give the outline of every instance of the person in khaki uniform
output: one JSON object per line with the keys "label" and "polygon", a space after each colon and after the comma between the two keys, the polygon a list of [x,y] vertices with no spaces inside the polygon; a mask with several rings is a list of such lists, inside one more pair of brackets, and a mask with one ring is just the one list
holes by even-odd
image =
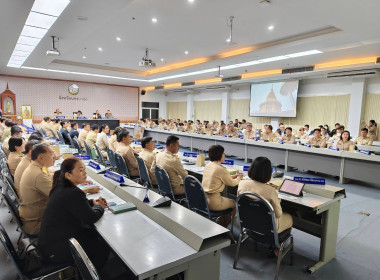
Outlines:
{"label": "person in khaki uniform", "polygon": [[54,151],[46,144],[39,144],[34,146],[31,155],[31,162],[24,172],[20,182],[20,199],[21,201],[19,213],[21,219],[23,223],[23,227],[26,233],[33,235],[37,235],[39,233],[42,217],[52,186],[52,179],[47,170],[50,167],[54,165],[55,159]]}
{"label": "person in khaki uniform", "polygon": [[7,157],[8,157],[10,152],[9,149],[9,141],[11,137],[22,137],[22,129],[17,125],[13,125],[11,129],[11,135],[4,140],[2,146],[2,148]]}
{"label": "person in khaki uniform", "polygon": [[51,131],[52,128],[53,130],[53,126],[51,125],[51,121],[50,117],[44,117],[43,122],[40,123],[40,127],[45,131],[47,137],[53,137],[53,135]]}
{"label": "person in khaki uniform", "polygon": [[308,139],[309,135],[306,133],[305,132],[304,127],[300,127],[302,128],[299,128],[299,131],[297,135],[295,136],[299,139]]}
{"label": "person in khaki uniform", "polygon": [[21,137],[11,137],[9,141],[9,147],[10,153],[9,155],[7,164],[11,174],[13,176],[15,175],[15,171],[23,156],[23,152],[25,151],[25,140]]}
{"label": "person in khaki uniform", "polygon": [[165,120],[162,120],[159,124],[159,129],[163,130],[167,130],[168,129],[168,125],[167,127]]}
{"label": "person in khaki uniform", "polygon": [[214,130],[211,124],[209,122],[204,130],[204,134],[209,135],[213,135],[214,131]]}
{"label": "person in khaki uniform", "polygon": [[369,136],[368,138],[368,129],[366,128],[362,128],[361,131],[361,136],[358,137],[353,141],[355,145],[356,144],[363,145],[372,146],[373,141],[372,140]]}
{"label": "person in khaki uniform", "polygon": [[227,135],[228,131],[226,128],[226,124],[225,123],[221,123],[220,126],[219,131],[218,129],[217,135]]}
{"label": "person in khaki uniform", "polygon": [[293,220],[291,215],[282,211],[280,200],[276,191],[274,188],[267,184],[271,178],[271,163],[269,159],[265,157],[257,157],[251,165],[248,171],[249,180],[241,180],[238,187],[238,195],[246,192],[250,192],[255,193],[260,195],[268,201],[272,206],[274,210],[276,219],[277,229],[278,233],[282,232],[287,229],[292,227],[293,223]]}
{"label": "person in khaki uniform", "polygon": [[11,127],[17,124],[15,123],[14,123],[10,120],[6,120],[5,123],[5,128],[4,128],[1,140],[2,144],[3,143],[5,139],[11,136]]}
{"label": "person in khaki uniform", "polygon": [[29,140],[25,145],[25,154],[17,166],[14,176],[14,185],[16,192],[20,198],[20,183],[22,176],[24,172],[31,162],[31,154],[33,146],[42,143],[38,140]]}
{"label": "person in khaki uniform", "polygon": [[321,126],[320,128],[321,130],[321,135],[324,139],[325,137],[326,142],[328,142],[330,137],[329,138],[329,134],[327,133],[325,128]]}
{"label": "person in khaki uniform", "polygon": [[355,149],[355,145],[353,141],[351,141],[350,132],[346,130],[341,135],[340,139],[337,143],[336,147],[340,149],[339,150],[349,151],[353,151]]}
{"label": "person in khaki uniform", "polygon": [[188,122],[187,123],[185,128],[185,132],[192,133],[194,133],[194,127],[190,121]]}
{"label": "person in khaki uniform", "polygon": [[[235,204],[235,200],[231,199],[221,196],[221,193],[224,189],[226,185],[232,187],[236,187],[242,178],[242,174],[238,174],[231,176],[229,172],[221,163],[225,160],[224,147],[220,145],[214,145],[209,148],[209,154],[210,162],[205,166],[203,174],[202,186],[205,192],[207,199],[209,209],[213,211],[218,211],[225,210],[230,208],[234,209],[232,217],[236,214]],[[224,218],[221,225],[226,227],[231,221],[231,216]]]}
{"label": "person in khaki uniform", "polygon": [[253,139],[257,136],[256,135],[255,131],[253,131],[253,128],[251,123],[247,123],[249,124],[246,124],[246,131],[245,129],[243,136],[244,134],[244,139]]}
{"label": "person in khaki uniform", "polygon": [[334,142],[336,142],[340,140],[341,134],[342,134],[344,130],[342,126],[338,127],[336,130],[336,134],[335,134],[329,139],[332,140]]}
{"label": "person in khaki uniform", "polygon": [[100,129],[100,133],[98,133],[97,138],[96,144],[100,150],[101,153],[104,158],[107,158],[107,149],[109,146],[109,140],[107,134],[109,133],[109,129],[108,125],[104,125],[106,124],[102,125]]}
{"label": "person in khaki uniform", "polygon": [[57,130],[58,131],[61,129],[60,120],[56,119],[54,122],[53,127],[54,132],[57,134]]}
{"label": "person in khaki uniform", "polygon": [[238,128],[235,127],[234,124],[229,124],[228,126],[227,135],[228,137],[232,137],[237,138],[239,137],[239,133]]}
{"label": "person in khaki uniform", "polygon": [[117,137],[118,133],[119,133],[124,129],[120,127],[116,127],[114,130],[113,134],[110,139],[109,142],[109,148],[113,151],[115,152],[117,147],[118,142],[117,141]]}
{"label": "person in khaki uniform", "polygon": [[82,129],[79,134],[78,139],[79,142],[83,149],[85,148],[84,144],[84,140],[85,141],[90,130],[90,124],[86,123],[82,125]]}
{"label": "person in khaki uniform", "polygon": [[272,125],[267,125],[264,127],[265,131],[260,139],[266,141],[272,142],[276,141],[276,136],[274,132],[273,134],[273,129]]}
{"label": "person in khaki uniform", "polygon": [[320,128],[315,128],[317,129],[314,129],[313,137],[312,137],[307,141],[307,145],[308,144],[312,146],[318,146],[322,148],[326,148],[326,140],[325,138],[321,136],[321,132]]}
{"label": "person in khaki uniform", "polygon": [[156,128],[157,127],[156,123],[152,120],[150,122],[150,127],[152,128]]}
{"label": "person in khaki uniform", "polygon": [[150,179],[153,185],[157,185],[157,181],[155,176],[153,175],[151,171],[151,167],[155,157],[155,153],[153,151],[155,148],[155,144],[152,139],[152,137],[144,137],[141,142],[143,150],[139,153],[139,155],[145,162],[147,169],[148,170]]}
{"label": "person in khaki uniform", "polygon": [[162,166],[168,174],[173,190],[174,195],[178,195],[185,194],[184,186],[183,183],[183,179],[189,174],[184,168],[181,161],[176,154],[178,153],[179,149],[179,138],[172,135],[167,138],[166,143],[166,150],[161,152],[157,154],[152,164],[151,168],[151,172],[155,177],[155,169],[156,165]]}
{"label": "person in khaki uniform", "polygon": [[130,135],[128,131],[124,130],[118,134],[117,138],[118,144],[116,150],[116,152],[120,154],[124,159],[126,163],[129,173],[130,177],[137,177],[139,176],[139,172],[138,165],[136,158],[135,158],[133,149],[128,145],[130,145],[132,141],[132,137]]}
{"label": "person in khaki uniform", "polygon": [[91,130],[88,134],[86,138],[86,141],[89,146],[93,149],[95,148],[94,146],[96,143],[97,139],[97,135],[99,131],[99,126],[95,124],[94,123],[91,127]]}
{"label": "person in khaki uniform", "polygon": [[372,141],[376,140],[377,138],[377,122],[376,124],[375,120],[370,120],[368,124],[364,124],[364,127],[368,129],[368,137],[372,139]]}
{"label": "person in khaki uniform", "polygon": [[177,128],[175,124],[172,120],[168,120],[168,121],[167,129],[170,130],[177,130]]}
{"label": "person in khaki uniform", "polygon": [[293,135],[292,134],[292,129],[291,127],[287,127],[285,130],[285,132],[284,136],[280,138],[281,141],[286,144],[295,144],[296,142],[295,136]]}
{"label": "person in khaki uniform", "polygon": [[245,119],[242,119],[242,121],[240,125],[239,126],[240,131],[241,130],[246,129],[248,124],[247,123]]}

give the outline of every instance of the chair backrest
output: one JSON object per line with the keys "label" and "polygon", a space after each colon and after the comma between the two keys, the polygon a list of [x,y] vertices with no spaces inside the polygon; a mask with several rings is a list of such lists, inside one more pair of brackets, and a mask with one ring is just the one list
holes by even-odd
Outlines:
{"label": "chair backrest", "polygon": [[[4,164],[1,164],[1,174],[9,183],[12,187],[13,189],[14,187],[14,182],[9,170],[8,165],[6,163],[2,163]],[[0,161],[4,161],[5,160],[0,160]]]}
{"label": "chair backrest", "polygon": [[70,134],[69,136],[70,146],[71,148],[75,148],[74,144],[73,139]]}
{"label": "chair backrest", "polygon": [[95,267],[81,246],[75,238],[71,238],[69,241],[70,246],[70,250],[75,261],[77,267],[82,277],[82,279],[91,280],[100,280],[100,277]]}
{"label": "chair backrest", "polygon": [[61,142],[61,144],[65,145],[66,144],[62,134],[60,131],[57,131],[57,135],[58,135],[59,142]]}
{"label": "chair backrest", "polygon": [[78,150],[78,153],[82,154],[83,152],[83,150],[77,138],[75,137],[72,139],[74,148]]}
{"label": "chair backrest", "polygon": [[6,205],[7,205],[10,212],[14,219],[15,219],[18,226],[22,231],[23,228],[23,224],[19,216],[19,212],[18,209],[10,197],[7,191],[6,190],[5,192],[3,188],[2,195],[3,197]]}
{"label": "chair backrest", "polygon": [[47,136],[46,132],[45,131],[41,126],[40,129],[39,129],[43,136]]}
{"label": "chair backrest", "polygon": [[99,148],[97,144],[95,144],[94,147],[95,147],[95,151],[97,155],[97,159],[102,165],[106,165],[105,164],[103,157]]}
{"label": "chair backrest", "polygon": [[17,272],[18,275],[21,280],[25,279],[25,278],[21,270],[21,262],[15,249],[7,233],[1,223],[0,224],[0,241],[4,247],[7,254],[9,258],[16,268]]}
{"label": "chair backrest", "polygon": [[184,180],[184,184],[185,192],[188,203],[189,209],[200,214],[209,218],[211,218],[206,197],[202,186],[198,179],[197,179],[193,176],[189,175],[187,176],[186,176]]}
{"label": "chair backrest", "polygon": [[257,241],[261,243],[269,244],[278,248],[279,245],[277,229],[275,214],[273,208],[269,202],[264,198],[258,194],[249,192],[242,194],[238,196],[236,202],[236,206],[241,227],[247,229],[250,237]]}
{"label": "chair backrest", "polygon": [[172,185],[171,187],[170,179],[167,173],[163,167],[159,165],[156,165],[155,168],[155,175],[157,180],[159,191],[161,194],[167,196],[174,201],[175,199],[173,192]]}
{"label": "chair backrest", "polygon": [[14,198],[14,203],[16,207],[19,207],[20,204],[18,195],[15,190],[13,186],[11,185],[7,179],[2,176],[0,176],[0,185],[1,189],[5,190],[8,194],[12,195],[15,199]]}
{"label": "chair backrest", "polygon": [[93,156],[91,147],[90,147],[86,141],[84,141],[84,143],[87,156],[88,155],[92,158],[90,159],[94,159]]}
{"label": "chair backrest", "polygon": [[109,148],[107,148],[107,152],[109,160],[111,164],[114,168],[117,168],[115,156],[115,152]]}
{"label": "chair backrest", "polygon": [[125,175],[126,177],[130,178],[128,169],[125,161],[123,157],[120,153],[116,152],[115,155],[115,160],[117,169],[119,174]]}
{"label": "chair backrest", "polygon": [[54,130],[54,129],[51,128],[50,130],[54,138],[59,141],[59,139],[56,134]]}
{"label": "chair backrest", "polygon": [[152,188],[152,184],[145,162],[139,155],[135,155],[136,159],[138,163],[139,173],[140,179],[144,185],[146,184],[148,188]]}

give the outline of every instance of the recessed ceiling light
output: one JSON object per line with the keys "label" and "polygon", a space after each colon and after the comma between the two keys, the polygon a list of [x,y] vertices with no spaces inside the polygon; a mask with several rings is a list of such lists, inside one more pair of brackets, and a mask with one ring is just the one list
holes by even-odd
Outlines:
{"label": "recessed ceiling light", "polygon": [[187,55],[190,53],[187,51],[184,52],[186,56]]}
{"label": "recessed ceiling light", "polygon": [[82,56],[83,60],[84,59],[88,58],[86,56]]}
{"label": "recessed ceiling light", "polygon": [[188,2],[193,3],[195,1],[193,0],[188,0]]}
{"label": "recessed ceiling light", "polygon": [[153,23],[157,23],[158,19],[157,21],[157,18],[153,17],[152,20]]}
{"label": "recessed ceiling light", "polygon": [[164,58],[159,59],[163,62],[164,60]]}
{"label": "recessed ceiling light", "polygon": [[120,37],[116,37],[117,42],[118,41],[121,41],[121,38]]}
{"label": "recessed ceiling light", "polygon": [[98,47],[98,50],[100,51],[104,50],[100,47]]}
{"label": "recessed ceiling light", "polygon": [[272,26],[271,24],[269,27],[268,25],[268,30],[273,30],[274,28],[273,24]]}
{"label": "recessed ceiling light", "polygon": [[231,38],[229,38],[225,40],[227,41],[225,42],[230,43],[231,42]]}

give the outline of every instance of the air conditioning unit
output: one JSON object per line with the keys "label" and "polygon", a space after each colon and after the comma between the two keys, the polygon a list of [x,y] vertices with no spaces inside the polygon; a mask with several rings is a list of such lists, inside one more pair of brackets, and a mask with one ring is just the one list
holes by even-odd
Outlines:
{"label": "air conditioning unit", "polygon": [[368,78],[366,77],[371,77],[378,76],[379,70],[377,69],[366,69],[362,70],[356,70],[348,71],[332,72],[327,74],[327,78],[352,78],[359,77],[357,78],[363,77]]}
{"label": "air conditioning unit", "polygon": [[232,87],[229,85],[216,85],[214,86],[210,86],[203,89],[208,90],[216,90],[225,89],[229,89]]}

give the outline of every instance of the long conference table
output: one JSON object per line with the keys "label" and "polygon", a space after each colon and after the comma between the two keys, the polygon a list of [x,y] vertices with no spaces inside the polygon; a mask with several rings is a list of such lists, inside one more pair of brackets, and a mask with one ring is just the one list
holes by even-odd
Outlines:
{"label": "long conference table", "polygon": [[[169,135],[175,135],[179,138],[180,146],[203,151],[208,150],[209,146],[218,144],[224,146],[226,155],[229,155],[244,159],[246,162],[250,159],[252,160],[259,156],[265,156],[271,161],[273,165],[281,165],[285,166],[285,170],[289,171],[293,168],[312,171],[339,177],[339,183],[344,184],[349,178],[367,183],[376,184],[380,183],[380,174],[379,170],[380,164],[380,156],[376,155],[368,155],[357,152],[339,151],[321,148],[310,148],[305,146],[292,144],[280,144],[276,142],[267,142],[211,135],[205,135],[192,133],[162,130],[150,128],[145,128],[144,132],[144,136],[150,136],[156,141],[164,143]],[[123,126],[133,135],[134,126],[128,125]],[[373,151],[378,147],[366,147],[366,149]]]}
{"label": "long conference table", "polygon": [[75,122],[78,123],[79,128],[81,128],[83,124],[88,123],[91,125],[96,124],[100,127],[101,125],[105,124],[109,126],[110,130],[113,130],[120,125],[120,120],[116,119],[73,119],[63,118],[65,119],[60,119],[58,120],[63,120],[70,121],[71,123]]}
{"label": "long conference table", "polygon": [[154,208],[150,205],[162,196],[152,191],[148,191],[149,203],[143,202],[146,190],[140,189],[142,186],[124,177],[126,186],[122,186],[118,183],[104,176],[87,165],[88,176],[103,188],[99,194],[89,195],[89,198],[96,198],[100,195],[113,202],[119,204],[125,201],[135,203],[137,210],[114,215],[107,209],[105,214],[95,225],[97,231],[132,272],[134,279],[163,279],[184,271],[185,280],[212,279],[220,279],[220,259],[221,249],[229,246],[231,242],[229,230],[205,218],[174,202],[170,207]]}

